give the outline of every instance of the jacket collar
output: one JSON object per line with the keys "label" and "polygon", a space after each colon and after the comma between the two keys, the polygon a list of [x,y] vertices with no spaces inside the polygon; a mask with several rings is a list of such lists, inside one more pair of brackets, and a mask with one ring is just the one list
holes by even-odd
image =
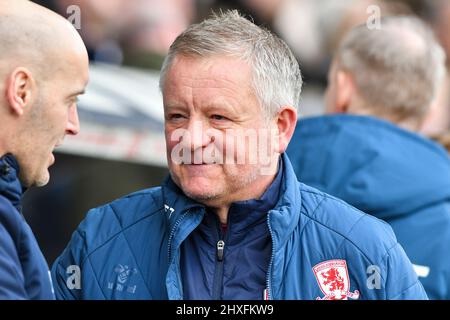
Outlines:
{"label": "jacket collar", "polygon": [[[231,204],[228,214],[226,233],[224,234],[217,216],[212,210],[207,209],[205,216],[200,225],[196,230],[201,233],[202,237],[212,245],[216,244],[218,235],[226,240],[228,246],[240,245],[248,234],[249,230],[252,230],[256,225],[263,224],[267,227],[267,215],[269,211],[274,208],[278,201],[283,174],[283,163],[280,158],[278,168],[278,172],[269,186],[265,191],[260,198],[238,201]],[[267,232],[265,236],[269,236]]]}
{"label": "jacket collar", "polygon": [[162,186],[163,197],[164,201],[164,210],[169,221],[170,229],[172,229],[179,219],[182,216],[189,211],[205,210],[205,206],[201,204],[190,198],[186,196],[183,192],[173,181],[169,175],[165,180]]}
{"label": "jacket collar", "polygon": [[281,157],[283,164],[283,176],[280,189],[278,202],[273,209],[269,211],[268,217],[270,230],[272,237],[274,251],[281,249],[288,240],[291,234],[298,225],[300,216],[301,204],[302,202],[299,183],[288,156],[284,153]]}
{"label": "jacket collar", "polygon": [[[291,164],[286,154],[282,154],[280,166],[282,176],[276,176],[280,179],[279,183],[280,187],[277,193],[278,197],[274,203],[273,209],[269,211],[269,225],[273,241],[274,249],[279,248],[283,246],[298,223],[301,204],[301,198],[298,181]],[[186,238],[189,233],[199,225],[203,218],[206,210],[205,206],[187,197],[169,176],[165,181],[163,185],[164,210],[168,218],[170,230],[176,228],[182,217],[183,223],[182,233],[177,236],[179,241],[175,241],[177,245]]]}
{"label": "jacket collar", "polygon": [[186,196],[182,191],[173,181],[169,175],[163,184],[162,188],[164,203],[164,209],[169,226],[169,258],[173,257],[173,252],[178,250],[181,243],[200,223],[204,217],[205,207],[201,204],[200,204]]}
{"label": "jacket collar", "polygon": [[21,198],[24,191],[22,187],[18,178],[19,172],[19,165],[17,161],[14,156],[10,154],[6,154],[0,158],[0,195],[8,199],[19,212],[21,211]]}
{"label": "jacket collar", "polygon": [[[297,228],[299,223],[301,206],[301,196],[298,182],[290,162],[286,154],[283,154],[281,158],[283,169],[283,175],[280,179],[281,188],[278,194],[279,198],[274,209],[270,210],[268,214],[268,224],[272,240],[272,249],[274,255],[271,260],[273,264],[268,276],[270,280],[271,292],[278,292],[281,283],[282,277],[273,275],[283,274],[279,268],[283,268],[279,257],[283,255],[283,249],[295,228]],[[168,245],[169,269],[167,274],[166,283],[168,295],[171,299],[183,299],[181,287],[177,285],[176,275],[179,271],[178,263],[174,263],[179,255],[179,247],[186,237],[201,223],[206,211],[204,206],[185,196],[183,192],[177,187],[169,177],[162,186],[165,212],[168,218],[170,230]],[[279,261],[274,264],[274,260]]]}

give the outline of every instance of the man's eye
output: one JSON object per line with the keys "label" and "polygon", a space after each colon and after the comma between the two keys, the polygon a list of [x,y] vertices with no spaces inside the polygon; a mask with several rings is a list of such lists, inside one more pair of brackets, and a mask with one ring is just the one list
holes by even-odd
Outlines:
{"label": "man's eye", "polygon": [[169,119],[174,120],[182,119],[185,117],[181,114],[171,114],[169,117]]}
{"label": "man's eye", "polygon": [[75,100],[71,100],[69,103],[69,108],[73,107],[73,106],[78,104],[78,99],[73,99]]}
{"label": "man's eye", "polygon": [[227,120],[227,118],[221,115],[213,115],[210,117],[214,120],[223,121],[223,120]]}
{"label": "man's eye", "polygon": [[70,106],[77,105],[79,102],[79,98],[77,97],[75,98],[73,98],[69,100],[69,104]]}

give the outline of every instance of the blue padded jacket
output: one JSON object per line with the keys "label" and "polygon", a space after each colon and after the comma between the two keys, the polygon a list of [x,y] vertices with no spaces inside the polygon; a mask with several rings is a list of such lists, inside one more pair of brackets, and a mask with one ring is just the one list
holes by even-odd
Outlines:
{"label": "blue padded jacket", "polygon": [[0,300],[7,299],[37,299],[52,300],[54,297],[48,266],[39,248],[32,231],[20,212],[21,208],[22,187],[18,179],[19,166],[15,158],[9,154],[0,158]]}
{"label": "blue padded jacket", "polygon": [[[284,172],[277,203],[267,214],[267,224],[272,243],[270,259],[266,276],[266,298],[271,299],[427,299],[426,294],[401,246],[397,242],[389,225],[348,205],[344,202],[298,182],[287,155],[282,155]],[[137,192],[90,211],[73,235],[67,247],[51,268],[57,299],[184,299],[180,265],[180,247],[191,232],[199,226],[205,215],[205,208],[182,193],[169,179],[163,186]]]}
{"label": "blue padded jacket", "polygon": [[299,179],[307,184],[340,198],[363,211],[387,222],[392,226],[398,240],[411,260],[430,299],[450,299],[450,256],[447,251],[450,240],[450,160],[445,149],[432,141],[382,120],[366,116],[334,115],[312,118],[299,121],[292,141],[288,149],[288,153]]}

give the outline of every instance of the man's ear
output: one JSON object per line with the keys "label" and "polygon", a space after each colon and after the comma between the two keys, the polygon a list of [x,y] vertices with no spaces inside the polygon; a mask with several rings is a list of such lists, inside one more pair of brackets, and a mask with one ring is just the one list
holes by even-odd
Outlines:
{"label": "man's ear", "polygon": [[347,113],[353,97],[355,90],[354,81],[352,75],[349,73],[338,69],[336,76],[336,103],[335,108],[336,108],[335,112],[340,113]]}
{"label": "man's ear", "polygon": [[30,71],[27,68],[19,67],[14,70],[6,80],[6,97],[12,112],[20,117],[32,103],[33,96],[35,89],[35,82]]}
{"label": "man's ear", "polygon": [[281,154],[285,152],[295,130],[297,122],[297,110],[294,108],[289,106],[285,106],[281,108],[278,114],[277,118],[278,136],[277,134],[278,143],[276,151]]}

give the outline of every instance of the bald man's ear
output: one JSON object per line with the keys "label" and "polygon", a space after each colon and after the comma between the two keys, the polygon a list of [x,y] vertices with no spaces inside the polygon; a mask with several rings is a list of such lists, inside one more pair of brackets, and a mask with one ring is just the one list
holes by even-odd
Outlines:
{"label": "bald man's ear", "polygon": [[14,70],[7,79],[6,84],[6,97],[12,112],[17,115],[20,116],[31,106],[34,92],[35,92],[35,82],[30,71],[28,69],[21,67]]}
{"label": "bald man's ear", "polygon": [[351,74],[342,70],[338,70],[336,76],[336,94],[335,113],[347,113],[352,100],[353,96],[355,92],[355,87],[353,78]]}
{"label": "bald man's ear", "polygon": [[297,111],[294,107],[286,106],[282,107],[278,114],[277,122],[278,132],[278,141],[277,152],[281,154],[285,152],[294,132],[297,122]]}

